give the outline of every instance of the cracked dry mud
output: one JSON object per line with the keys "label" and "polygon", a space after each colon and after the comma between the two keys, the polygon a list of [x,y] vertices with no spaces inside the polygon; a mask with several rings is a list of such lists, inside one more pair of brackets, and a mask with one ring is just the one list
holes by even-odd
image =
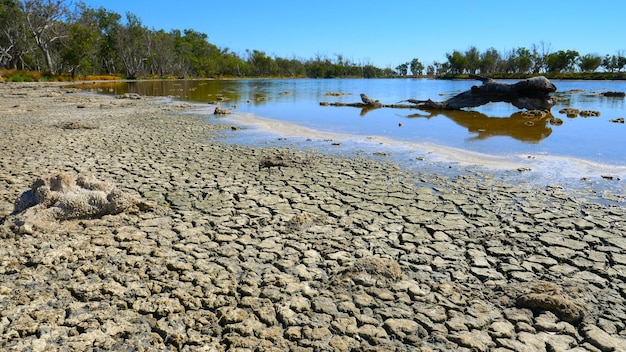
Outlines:
{"label": "cracked dry mud", "polygon": [[[431,173],[408,174],[397,165],[364,158],[342,158],[282,148],[253,148],[216,142],[214,136],[234,133],[227,126],[207,123],[199,116],[181,113],[191,106],[154,99],[131,100],[88,95],[54,84],[0,84],[0,350],[48,351],[137,350],[228,351],[352,351],[625,351],[626,342],[626,212],[623,204],[603,205],[557,185],[539,187],[509,182],[498,175],[469,173],[450,178]],[[62,173],[77,175],[88,174],[116,185],[122,191],[157,206],[140,211],[61,221],[54,227],[15,232],[13,203],[36,179]]]}

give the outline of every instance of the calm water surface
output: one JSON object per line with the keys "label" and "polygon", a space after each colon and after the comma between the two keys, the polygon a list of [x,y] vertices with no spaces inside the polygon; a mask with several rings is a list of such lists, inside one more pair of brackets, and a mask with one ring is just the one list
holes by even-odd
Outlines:
{"label": "calm water surface", "polygon": [[[117,94],[132,92],[150,96],[170,96],[176,99],[201,103],[218,102],[224,107],[270,119],[288,122],[320,131],[352,135],[384,137],[394,141],[424,143],[455,148],[497,156],[525,154],[573,158],[616,166],[626,166],[626,125],[608,121],[626,116],[625,98],[604,97],[599,94],[606,91],[626,91],[626,81],[553,81],[558,90],[555,96],[560,100],[552,110],[553,116],[563,120],[562,125],[552,125],[548,119],[530,119],[522,117],[511,104],[494,103],[464,111],[446,111],[431,113],[415,109],[378,109],[367,111],[352,107],[320,106],[319,102],[360,102],[360,92],[384,103],[394,103],[408,98],[444,100],[481,83],[467,80],[397,79],[336,79],[326,80],[304,79],[285,79],[281,80],[196,80],[121,82],[82,86],[104,93]],[[600,111],[601,117],[580,118],[569,118],[558,111],[565,107]]]}

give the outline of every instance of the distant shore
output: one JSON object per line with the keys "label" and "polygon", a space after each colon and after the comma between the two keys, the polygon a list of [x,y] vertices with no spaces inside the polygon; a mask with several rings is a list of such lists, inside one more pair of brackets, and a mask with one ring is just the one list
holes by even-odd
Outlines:
{"label": "distant shore", "polygon": [[[217,140],[240,132],[225,120],[207,124],[203,116],[187,112],[194,106],[161,98],[119,99],[112,96],[92,95],[54,83],[0,83],[0,268],[0,350],[233,350],[441,351],[456,350],[622,350],[626,343],[626,211],[623,193],[574,192],[561,185],[510,184],[490,172],[460,172],[452,178],[433,171],[409,173],[394,162],[366,157],[342,157],[284,147],[253,147],[223,143]],[[20,232],[19,214],[12,214],[15,200],[38,179],[62,172],[74,175],[89,174],[117,185],[119,190],[150,203],[154,207],[88,219],[72,219]],[[604,197],[607,205],[595,200]]]}
{"label": "distant shore", "polygon": [[[0,76],[0,83],[4,82],[19,83],[27,83],[38,82],[43,84],[50,83],[69,83],[119,81],[164,80],[192,80],[196,79],[201,80],[207,79],[226,80],[251,79],[296,79],[300,78],[305,79],[311,77],[303,76],[227,76],[193,77],[155,76],[144,76],[132,79],[127,79],[121,75],[98,76],[80,75],[74,78],[65,75],[61,75],[46,77],[42,77],[41,72],[35,71],[11,70],[5,70],[4,74]],[[626,80],[626,72],[570,72],[556,73],[541,72],[537,73],[497,73],[487,74],[484,76],[496,79],[524,79],[536,76],[544,76],[549,79],[554,80]],[[396,75],[376,78],[416,78],[439,79],[453,79],[476,80],[468,74],[448,74],[437,75],[408,75],[402,76]],[[345,76],[341,77],[332,77],[328,79],[346,79],[350,78],[369,79],[377,79],[375,78],[366,78],[359,76]]]}

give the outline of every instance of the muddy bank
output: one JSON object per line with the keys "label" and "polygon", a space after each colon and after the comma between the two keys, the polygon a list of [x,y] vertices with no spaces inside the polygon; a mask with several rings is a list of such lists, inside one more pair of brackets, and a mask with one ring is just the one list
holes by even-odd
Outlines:
{"label": "muddy bank", "polygon": [[[255,148],[217,143],[214,138],[238,132],[225,125],[204,123],[199,116],[180,113],[191,107],[158,99],[119,99],[103,96],[89,96],[56,85],[1,85],[0,93],[0,269],[0,348],[8,350],[294,350],[298,351],[331,350],[446,350],[611,351],[626,347],[626,211],[623,206],[600,204],[557,185],[542,187],[508,183],[492,174],[466,174],[451,179],[432,173],[408,174],[395,164],[364,158],[341,158],[283,148]],[[86,174],[115,185],[122,192],[155,206],[92,218],[54,220],[50,227],[35,224],[28,232],[15,225],[14,201],[38,179],[62,173],[77,176]]]}

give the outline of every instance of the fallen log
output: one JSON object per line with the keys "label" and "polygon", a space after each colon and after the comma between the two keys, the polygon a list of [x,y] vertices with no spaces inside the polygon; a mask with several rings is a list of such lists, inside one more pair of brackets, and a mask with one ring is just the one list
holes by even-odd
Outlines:
{"label": "fallen log", "polygon": [[470,90],[461,93],[443,102],[436,102],[430,99],[426,100],[421,100],[409,99],[404,101],[414,104],[421,109],[434,109],[457,110],[468,107],[474,107],[486,104],[492,102],[505,102],[510,103],[516,107],[521,109],[534,110],[550,110],[556,103],[549,94],[556,91],[556,86],[543,76],[539,76],[523,80],[513,84],[508,84],[496,81],[492,79],[479,76],[471,76],[483,82],[481,86],[472,86]]}
{"label": "fallen log", "polygon": [[[470,76],[483,82],[481,86],[472,86],[470,90],[461,93],[445,101],[437,102],[430,99],[426,100],[409,99],[401,101],[395,104],[384,104],[377,100],[372,99],[362,93],[361,98],[362,102],[348,103],[334,102],[336,103],[320,102],[322,106],[340,106],[359,107],[367,111],[378,108],[395,108],[422,109],[459,110],[463,108],[480,106],[492,102],[507,102],[520,109],[535,110],[549,110],[557,103],[549,94],[557,90],[556,86],[543,76],[539,76],[523,80],[513,84],[502,83],[490,78],[474,75]],[[407,102],[411,104],[401,104]]]}

